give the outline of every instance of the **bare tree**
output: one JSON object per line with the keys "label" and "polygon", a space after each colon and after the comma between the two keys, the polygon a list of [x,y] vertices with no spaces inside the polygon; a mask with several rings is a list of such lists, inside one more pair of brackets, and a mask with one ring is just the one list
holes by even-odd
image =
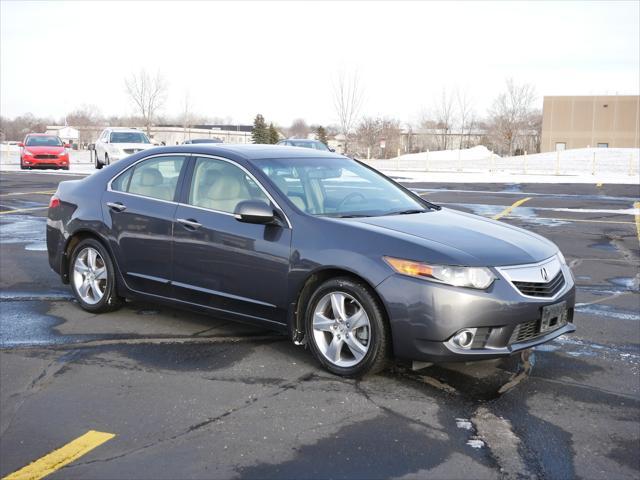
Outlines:
{"label": "bare tree", "polygon": [[288,130],[288,134],[290,138],[307,138],[308,134],[312,131],[304,119],[299,118],[294,120],[291,126]]}
{"label": "bare tree", "polygon": [[348,76],[343,70],[339,75],[336,82],[333,87],[334,105],[339,121],[340,132],[344,137],[344,153],[348,153],[348,144],[349,136],[353,129],[357,121],[363,102],[363,90],[356,71]]}
{"label": "bare tree", "polygon": [[437,127],[440,131],[438,145],[441,150],[446,150],[451,146],[449,140],[455,124],[455,111],[454,104],[455,96],[452,94],[447,92],[446,88],[443,88],[440,97],[434,102],[433,113],[433,120],[436,121]]}
{"label": "bare tree", "polygon": [[518,143],[519,137],[524,134],[528,123],[527,121],[532,112],[532,105],[536,98],[535,88],[529,84],[518,85],[510,78],[506,80],[506,90],[497,97],[494,101],[490,113],[492,135],[501,152],[513,155]]}
{"label": "bare tree", "polygon": [[153,76],[149,74],[146,70],[142,69],[136,74],[132,74],[129,78],[125,79],[125,85],[127,94],[136,107],[145,124],[147,135],[150,135],[150,130],[151,124],[158,111],[163,107],[166,100],[168,87],[165,79],[159,71]]}
{"label": "bare tree", "polygon": [[475,122],[475,113],[473,107],[473,102],[466,90],[464,91],[457,90],[456,94],[458,119],[460,128],[459,134],[459,149],[468,148],[470,147],[470,138]]}
{"label": "bare tree", "polygon": [[[186,90],[184,98],[182,118],[183,132],[183,141],[187,139],[187,131],[191,126],[193,120],[191,110],[190,93]],[[190,133],[188,136],[190,137]]]}

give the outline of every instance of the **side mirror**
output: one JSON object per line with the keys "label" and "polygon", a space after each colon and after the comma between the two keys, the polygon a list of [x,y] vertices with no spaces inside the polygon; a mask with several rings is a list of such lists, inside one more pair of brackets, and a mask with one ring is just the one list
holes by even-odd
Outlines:
{"label": "side mirror", "polygon": [[87,150],[90,150],[91,151],[95,149],[95,144],[93,143],[91,143],[87,145]]}
{"label": "side mirror", "polygon": [[23,147],[25,146],[23,142],[19,142],[18,145],[18,146],[22,148]]}
{"label": "side mirror", "polygon": [[239,203],[236,207],[234,214],[235,218],[241,222],[259,224],[267,224],[273,222],[275,219],[273,208],[265,202],[257,200],[247,200]]}
{"label": "side mirror", "polygon": [[67,143],[68,144],[64,144],[64,148],[71,148],[71,145]]}
{"label": "side mirror", "polygon": [[335,152],[336,150],[333,148],[329,148],[330,153],[331,152]]}

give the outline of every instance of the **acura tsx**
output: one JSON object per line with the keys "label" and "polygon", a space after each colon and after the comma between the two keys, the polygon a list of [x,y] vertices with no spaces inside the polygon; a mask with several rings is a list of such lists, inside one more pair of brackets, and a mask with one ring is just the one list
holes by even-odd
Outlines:
{"label": "acura tsx", "polygon": [[360,162],[333,153],[301,148],[255,145],[202,144],[149,149],[130,156],[83,179],[61,182],[49,205],[47,228],[48,263],[70,285],[81,308],[96,313],[117,309],[127,297],[156,300],[286,332],[296,344],[307,344],[318,361],[330,372],[348,377],[381,371],[392,357],[422,362],[465,361],[506,357],[575,330],[573,323],[575,288],[572,274],[557,246],[539,235],[500,222],[435,205]]}

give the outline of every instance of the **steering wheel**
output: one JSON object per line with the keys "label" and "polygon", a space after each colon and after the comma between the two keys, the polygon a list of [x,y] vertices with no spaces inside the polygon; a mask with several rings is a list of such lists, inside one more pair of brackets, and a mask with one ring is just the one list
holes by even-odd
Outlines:
{"label": "steering wheel", "polygon": [[365,197],[362,193],[358,192],[351,192],[351,193],[344,197],[340,202],[336,208],[336,211],[340,211],[342,207],[346,204],[351,200],[355,198],[360,197],[363,201],[367,199]]}

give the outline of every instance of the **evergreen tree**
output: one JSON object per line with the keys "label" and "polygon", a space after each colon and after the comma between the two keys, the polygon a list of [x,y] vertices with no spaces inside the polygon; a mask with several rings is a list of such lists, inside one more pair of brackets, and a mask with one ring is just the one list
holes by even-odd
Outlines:
{"label": "evergreen tree", "polygon": [[274,126],[273,123],[270,123],[268,131],[269,138],[269,142],[268,143],[272,144],[276,144],[279,140],[279,135],[277,130]]}
{"label": "evergreen tree", "polygon": [[257,114],[254,120],[253,128],[252,133],[252,142],[255,144],[262,144],[269,143],[269,132],[265,122],[264,118],[261,114]]}
{"label": "evergreen tree", "polygon": [[328,146],[327,132],[326,131],[324,127],[320,126],[318,126],[316,130],[317,139],[321,142],[327,146]]}

